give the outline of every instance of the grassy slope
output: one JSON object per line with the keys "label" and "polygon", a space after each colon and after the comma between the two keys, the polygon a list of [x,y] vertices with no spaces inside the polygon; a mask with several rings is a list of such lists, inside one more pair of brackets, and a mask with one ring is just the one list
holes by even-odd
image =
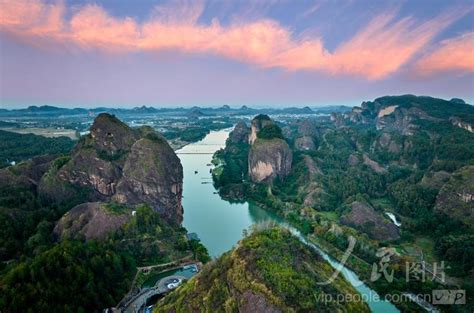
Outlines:
{"label": "grassy slope", "polygon": [[355,294],[356,292],[347,282],[340,278],[330,285],[318,285],[318,282],[325,281],[333,272],[331,266],[316,253],[305,246],[287,231],[280,228],[274,227],[257,231],[242,240],[237,248],[225,254],[211,264],[205,267],[200,274],[166,297],[157,306],[154,312],[220,311],[235,312],[247,309],[260,309],[276,308],[285,312],[300,311],[339,312],[347,311],[352,312],[369,312],[366,304],[361,302],[339,303],[325,303],[317,296],[325,293],[333,296]]}

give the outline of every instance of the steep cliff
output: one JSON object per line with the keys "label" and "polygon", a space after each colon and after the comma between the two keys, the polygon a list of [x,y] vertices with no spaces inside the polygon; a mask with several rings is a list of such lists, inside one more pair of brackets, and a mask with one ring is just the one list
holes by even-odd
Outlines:
{"label": "steep cliff", "polygon": [[370,205],[360,202],[353,202],[351,206],[351,211],[347,214],[341,217],[341,223],[355,227],[363,232],[367,233],[372,238],[379,240],[395,240],[400,237],[398,228],[393,223],[379,215]]}
{"label": "steep cliff", "polygon": [[319,298],[325,294],[330,295],[334,298],[355,296],[357,292],[349,283],[339,276],[333,283],[319,286],[318,282],[326,281],[333,271],[330,265],[317,253],[304,245],[286,230],[278,228],[271,228],[257,231],[240,241],[235,249],[226,253],[218,259],[207,266],[195,277],[168,295],[155,306],[155,312],[242,312],[246,313],[255,312],[370,312],[366,302],[351,301],[347,302],[326,301]]}
{"label": "steep cliff", "polygon": [[[251,147],[248,156],[248,162],[249,176],[253,182],[272,182],[276,177],[282,181],[290,173],[292,161],[292,152],[284,139],[280,128],[267,116],[259,115],[252,120],[252,128],[250,136]],[[255,139],[251,139],[254,135]]]}
{"label": "steep cliff", "polygon": [[60,166],[52,167],[42,178],[39,185],[39,193],[43,198],[60,203],[68,202],[80,195],[79,203],[99,201],[114,201],[120,203],[133,205],[142,203],[146,203],[168,220],[180,223],[182,219],[181,197],[182,193],[182,167],[179,159],[163,137],[155,132],[149,126],[138,129],[132,129],[112,115],[104,113],[98,115],[90,130],[90,134],[83,137],[72,151],[70,160]]}
{"label": "steep cliff", "polygon": [[466,166],[453,173],[449,180],[441,189],[437,197],[435,209],[437,212],[441,212],[453,219],[462,222],[472,229],[474,229],[474,166]]}
{"label": "steep cliff", "polygon": [[248,159],[249,169],[249,175],[253,182],[271,182],[276,178],[283,180],[290,173],[292,160],[292,153],[287,143],[281,139],[257,139],[251,147],[249,153]]}
{"label": "steep cliff", "polygon": [[249,137],[249,144],[253,144],[257,138],[257,133],[265,126],[273,124],[273,122],[268,115],[267,115],[262,114],[258,115],[252,120],[251,125],[251,129]]}
{"label": "steep cliff", "polygon": [[229,140],[233,143],[239,143],[248,142],[251,129],[250,131],[249,127],[243,122],[239,122],[230,133],[229,136]]}
{"label": "steep cliff", "polygon": [[317,149],[318,138],[321,136],[322,130],[318,125],[315,120],[305,119],[306,120],[299,121],[297,125],[297,131],[294,135],[295,139],[294,146],[296,150],[303,151],[309,151]]}

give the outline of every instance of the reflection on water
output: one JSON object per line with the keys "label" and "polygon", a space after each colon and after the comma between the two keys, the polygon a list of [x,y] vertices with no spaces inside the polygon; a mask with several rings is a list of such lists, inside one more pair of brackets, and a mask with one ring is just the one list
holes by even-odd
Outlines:
{"label": "reflection on water", "polygon": [[[231,203],[222,199],[219,195],[214,193],[216,191],[212,183],[212,177],[209,165],[212,159],[212,154],[199,154],[202,153],[213,153],[224,146],[230,130],[221,130],[223,131],[212,132],[201,141],[187,146],[177,151],[178,155],[182,162],[184,174],[183,199],[184,216],[183,225],[188,231],[197,233],[212,257],[216,257],[229,250],[241,239],[243,230],[255,223],[275,219],[273,215],[255,205],[247,203]],[[191,152],[199,153],[197,154],[186,154]]]}
{"label": "reflection on water", "polygon": [[[229,250],[241,239],[243,230],[248,228],[255,223],[273,220],[287,227],[305,243],[318,250],[333,267],[338,268],[342,265],[312,244],[307,242],[300,232],[289,226],[277,216],[251,203],[231,203],[220,198],[211,182],[212,177],[209,165],[212,159],[212,153],[224,147],[230,130],[221,130],[223,131],[212,132],[201,141],[187,146],[177,151],[178,155],[182,162],[184,174],[183,199],[184,215],[183,225],[188,231],[197,233],[212,257],[216,257]],[[355,273],[343,267],[341,273],[366,299],[374,299],[376,293],[365,285],[361,284]],[[369,307],[374,312],[400,312],[388,301],[369,301]]]}

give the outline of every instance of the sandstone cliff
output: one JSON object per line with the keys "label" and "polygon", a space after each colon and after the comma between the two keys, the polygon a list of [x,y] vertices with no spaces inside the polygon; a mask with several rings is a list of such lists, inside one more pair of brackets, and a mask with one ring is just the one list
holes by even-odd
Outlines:
{"label": "sandstone cliff", "polygon": [[441,189],[437,197],[436,202],[435,210],[443,213],[453,219],[462,222],[474,230],[474,166],[466,166],[453,173],[449,180]]}
{"label": "sandstone cliff", "polygon": [[229,140],[233,143],[239,143],[248,142],[250,133],[250,130],[248,126],[243,122],[239,122],[229,134]]}
{"label": "sandstone cliff", "polygon": [[253,144],[257,138],[257,133],[264,127],[268,125],[273,124],[273,122],[268,115],[261,114],[259,115],[258,115],[252,120],[251,125],[251,131],[249,137],[249,144]]}
{"label": "sandstone cliff", "polygon": [[250,149],[248,158],[249,166],[249,175],[253,182],[270,182],[277,178],[282,180],[290,173],[292,160],[292,153],[288,145],[284,140],[280,139],[263,140],[257,139]]}
{"label": "sandstone cliff", "polygon": [[252,143],[248,156],[249,176],[252,181],[257,182],[267,182],[271,183],[276,177],[282,181],[290,172],[292,161],[292,152],[281,133],[281,129],[267,116],[259,115],[252,120],[252,127],[249,141]]}
{"label": "sandstone cliff", "polygon": [[351,206],[351,211],[347,214],[341,217],[341,223],[355,227],[364,232],[374,239],[379,240],[395,240],[400,237],[398,228],[390,221],[384,218],[380,215],[368,204],[360,202],[353,202]]}
{"label": "sandstone cliff", "polygon": [[80,196],[78,203],[100,201],[114,201],[120,203],[132,205],[142,203],[146,203],[168,220],[180,223],[182,219],[181,199],[182,195],[182,180],[183,176],[181,163],[175,153],[162,136],[156,133],[149,126],[138,129],[132,129],[112,115],[104,113],[97,116],[90,130],[90,134],[83,137],[72,151],[70,160],[58,167],[52,167],[42,178],[39,185],[39,193],[44,198],[61,203],[67,202]]}
{"label": "sandstone cliff", "polygon": [[97,202],[91,202],[89,203],[84,203],[76,206],[68,212],[59,220],[54,229],[53,234],[62,239],[76,239],[82,236],[87,240],[92,239],[103,239],[108,235],[116,231],[124,225],[132,216],[132,210],[128,209],[120,212],[113,210],[113,205]]}
{"label": "sandstone cliff", "polygon": [[430,123],[449,122],[453,125],[464,129],[470,132],[473,132],[473,122],[474,108],[470,105],[459,99],[455,99],[450,101],[424,96],[403,95],[399,96],[387,96],[375,99],[374,101],[363,102],[360,107],[354,107],[352,111],[348,113],[335,113],[331,115],[331,119],[337,126],[341,126],[353,124],[362,124],[373,125],[379,130],[386,130],[409,136],[421,129],[420,122],[425,123]]}

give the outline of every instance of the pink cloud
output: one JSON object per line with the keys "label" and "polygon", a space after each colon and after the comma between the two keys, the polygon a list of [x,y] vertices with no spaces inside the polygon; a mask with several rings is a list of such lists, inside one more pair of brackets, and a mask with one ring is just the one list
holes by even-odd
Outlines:
{"label": "pink cloud", "polygon": [[100,7],[96,5],[87,5],[80,10],[71,18],[69,35],[74,42],[82,46],[98,48],[106,50],[132,50],[136,49],[137,41],[140,36],[137,23],[131,18],[127,17],[122,19],[118,19],[110,16]]}
{"label": "pink cloud", "polygon": [[[204,53],[217,55],[265,68],[277,67],[289,70],[304,70],[323,71],[332,75],[343,74],[355,75],[371,79],[381,79],[395,72],[421,52],[437,34],[463,15],[460,11],[446,13],[423,23],[417,22],[414,18],[408,17],[397,20],[394,13],[383,14],[376,17],[349,39],[331,52],[324,47],[322,38],[299,38],[276,21],[268,19],[260,19],[223,26],[215,18],[210,25],[199,24],[198,20],[204,10],[204,3],[199,1],[187,2],[183,0],[177,3],[156,7],[150,20],[140,23],[129,17],[119,18],[110,15],[99,5],[86,5],[72,11],[72,16],[68,21],[65,17],[66,8],[63,3],[46,4],[40,0],[0,0],[0,30],[11,34],[24,40],[37,41],[38,37],[50,39],[66,44],[114,52],[175,50],[190,53]],[[457,64],[445,62],[447,67],[461,68]],[[472,53],[472,38],[464,45],[470,45]],[[449,44],[442,44],[446,50]],[[468,70],[472,70],[472,63]]]}
{"label": "pink cloud", "polygon": [[349,73],[353,73],[363,75],[370,79],[379,79],[394,72],[409,61],[414,55],[420,51],[439,33],[454,21],[459,18],[458,12],[449,12],[429,21],[419,24],[414,19],[409,17],[396,21],[394,14],[385,14],[377,17],[369,23],[366,27],[356,34],[353,38],[336,49],[328,67],[331,72],[336,73],[340,72]]}
{"label": "pink cloud", "polygon": [[420,58],[416,64],[416,68],[421,75],[427,75],[435,73],[456,70],[463,72],[474,71],[474,32],[470,32],[451,39],[442,41],[439,46],[430,53]]}

